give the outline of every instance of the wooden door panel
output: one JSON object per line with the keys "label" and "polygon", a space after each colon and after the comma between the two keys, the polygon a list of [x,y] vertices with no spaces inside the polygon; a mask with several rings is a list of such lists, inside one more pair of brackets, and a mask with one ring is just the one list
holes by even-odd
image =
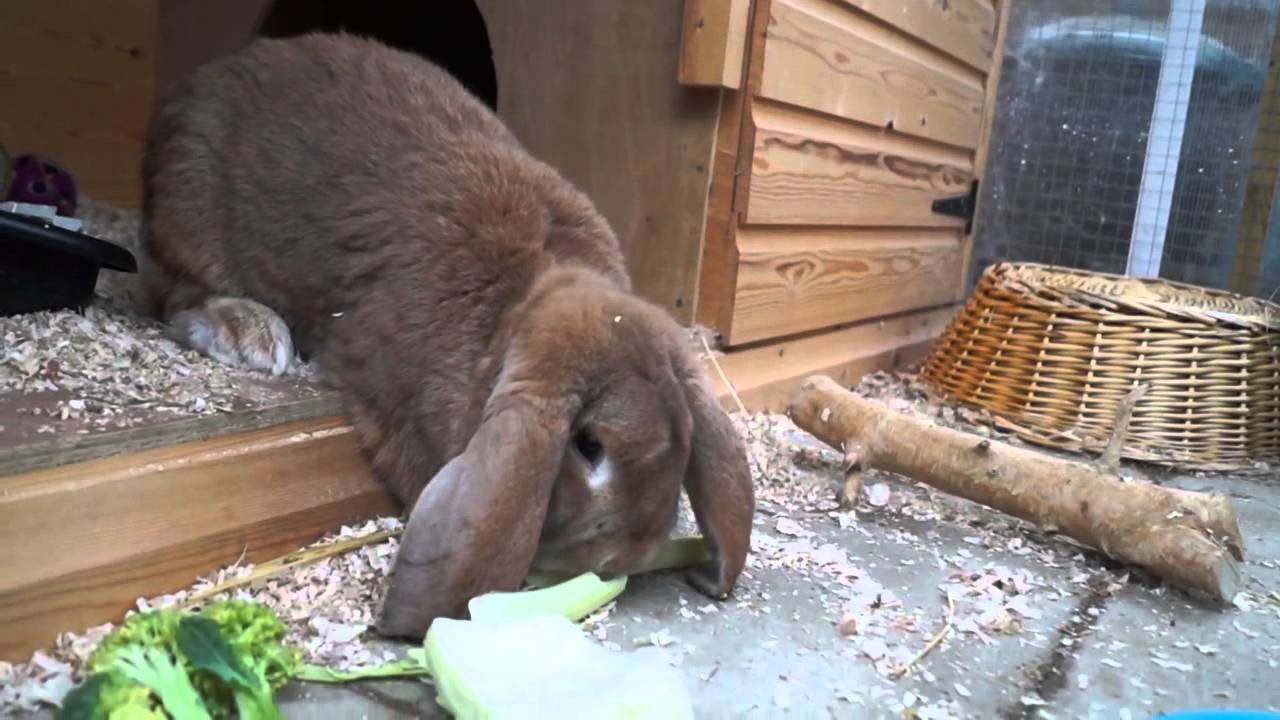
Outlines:
{"label": "wooden door panel", "polygon": [[[945,307],[960,300],[969,248],[964,219],[935,211],[935,200],[964,195],[979,174],[994,56],[998,54],[998,24],[1004,3],[975,0],[753,0],[745,82],[734,98],[740,123],[736,168],[713,177],[713,186],[727,189],[720,197],[732,198],[725,267],[703,267],[706,295],[699,298],[701,321],[710,321],[730,348]],[[708,234],[704,258],[714,257],[720,236]]]}

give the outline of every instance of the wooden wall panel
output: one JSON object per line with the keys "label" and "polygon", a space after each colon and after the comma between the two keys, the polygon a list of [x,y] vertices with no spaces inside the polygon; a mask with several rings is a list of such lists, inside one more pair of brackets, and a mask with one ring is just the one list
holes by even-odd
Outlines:
{"label": "wooden wall panel", "polygon": [[12,156],[32,151],[59,161],[75,176],[83,193],[123,207],[136,208],[140,202],[139,161],[153,96],[156,0],[50,0],[46,2],[6,2],[0,26],[0,138]]}
{"label": "wooden wall panel", "polygon": [[715,90],[686,87],[677,82],[683,18],[683,0],[480,0],[477,4],[487,22],[499,83],[499,115],[534,155],[556,168],[588,194],[619,235],[637,293],[669,310],[682,323],[692,318],[720,101]]}
{"label": "wooden wall panel", "polygon": [[996,13],[989,0],[840,0],[845,4],[856,8],[957,58],[981,72],[986,72],[992,61],[995,39]]}
{"label": "wooden wall panel", "polygon": [[731,344],[749,343],[779,335],[797,334],[858,320],[957,302],[961,278],[957,271],[962,259],[962,239],[958,231],[946,230],[936,232],[792,228],[742,228],[738,237],[740,260]]}
{"label": "wooden wall panel", "polygon": [[862,14],[819,0],[777,0],[773,1],[760,93],[764,97],[972,150],[978,145],[984,96],[983,75],[972,68],[889,29]]}
{"label": "wooden wall panel", "polygon": [[933,213],[931,203],[939,197],[966,193],[973,176],[970,153],[943,146],[931,146],[906,136],[860,125],[837,122],[809,113],[798,112],[767,102],[756,102],[754,113],[756,129],[752,176],[745,215],[749,223],[777,224],[866,225],[934,227],[963,227],[963,219]]}

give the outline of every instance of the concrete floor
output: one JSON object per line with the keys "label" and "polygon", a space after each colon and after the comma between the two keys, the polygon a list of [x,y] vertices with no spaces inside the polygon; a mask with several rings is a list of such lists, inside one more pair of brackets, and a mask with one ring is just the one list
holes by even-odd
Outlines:
{"label": "concrete floor", "polygon": [[[733,599],[704,614],[707,601],[671,573],[634,578],[601,633],[626,650],[654,640],[683,673],[700,718],[820,718],[824,717],[1145,718],[1173,711],[1214,707],[1280,710],[1280,595],[1268,595],[1280,588],[1280,486],[1275,479],[1173,477],[1159,482],[1189,489],[1215,489],[1233,495],[1247,544],[1245,570],[1253,579],[1240,607],[1217,609],[1081,549],[973,505],[889,479],[878,490],[883,505],[845,514],[815,498],[828,496],[839,475],[833,466],[814,469],[808,493],[762,493],[752,569]],[[426,683],[385,683],[287,687],[281,700],[290,718],[441,717]],[[925,646],[943,625],[947,607],[940,587],[959,571],[1026,579],[1015,623],[1000,632],[974,632],[981,607],[958,597],[952,632],[905,677],[897,680],[877,669],[876,656],[909,656]],[[884,587],[883,602],[865,606],[867,584]],[[859,630],[846,636],[836,629],[841,617],[850,617]],[[817,552],[788,552],[785,544],[796,540]],[[833,569],[818,567],[813,558],[837,559]]]}

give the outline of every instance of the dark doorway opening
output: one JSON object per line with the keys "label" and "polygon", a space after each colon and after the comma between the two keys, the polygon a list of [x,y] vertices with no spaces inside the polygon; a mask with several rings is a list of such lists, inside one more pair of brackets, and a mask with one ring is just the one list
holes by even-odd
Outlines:
{"label": "dark doorway opening", "polygon": [[472,0],[277,0],[266,13],[259,31],[262,36],[282,38],[318,31],[329,32],[343,31],[376,39],[392,47],[418,54],[443,67],[491,108],[496,109],[498,88],[491,46],[483,17]]}

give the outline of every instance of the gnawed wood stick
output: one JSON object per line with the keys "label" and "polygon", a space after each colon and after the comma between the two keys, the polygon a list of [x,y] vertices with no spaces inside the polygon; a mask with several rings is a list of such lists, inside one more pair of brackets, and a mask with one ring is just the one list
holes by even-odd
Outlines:
{"label": "gnawed wood stick", "polygon": [[1123,449],[1133,412],[1139,400],[1146,395],[1150,386],[1144,384],[1136,387],[1119,403],[1117,407],[1111,436],[1108,443],[1098,461],[1099,468],[1107,472],[1116,472],[1119,466]]}
{"label": "gnawed wood stick", "polygon": [[793,398],[787,411],[798,426],[835,448],[858,447],[862,468],[893,472],[1036,524],[1046,531],[1061,532],[1120,561],[1137,565],[1170,582],[1203,592],[1220,601],[1231,601],[1244,581],[1235,559],[1242,559],[1243,545],[1234,512],[1227,497],[1162,488],[1149,483],[1127,482],[1091,463],[1066,460],[941,426],[916,416],[896,412],[883,403],[858,397],[826,376],[811,376]]}

